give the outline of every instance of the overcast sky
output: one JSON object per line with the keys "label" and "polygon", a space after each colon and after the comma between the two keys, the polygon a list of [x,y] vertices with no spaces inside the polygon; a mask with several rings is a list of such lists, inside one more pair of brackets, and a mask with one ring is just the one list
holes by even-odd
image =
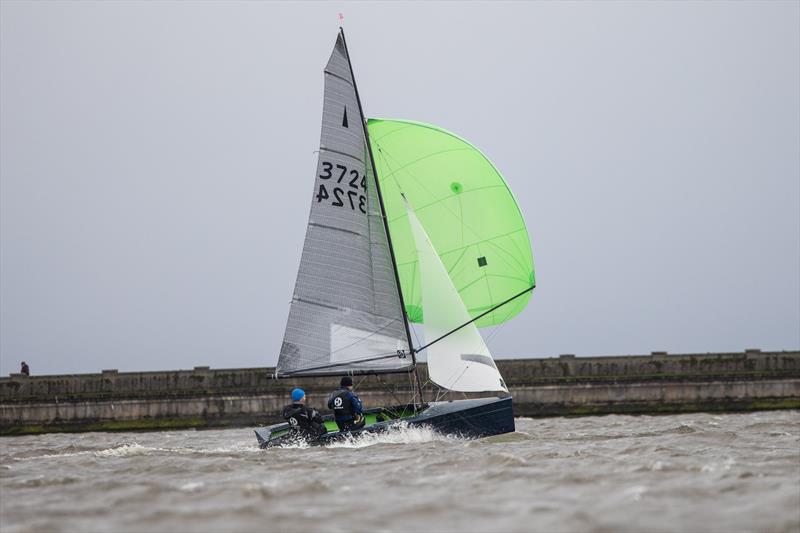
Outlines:
{"label": "overcast sky", "polygon": [[469,139],[497,165],[517,197],[532,239],[538,286],[527,310],[496,332],[484,330],[496,357],[544,357],[567,353],[597,355],[800,348],[800,2],[410,3],[18,2],[0,2],[0,207],[0,374],[15,372],[24,358],[34,373],[90,372],[106,368],[133,370],[274,365],[279,349],[300,255],[314,179],[322,108],[323,68],[334,44],[341,11],[366,115],[431,122]]}

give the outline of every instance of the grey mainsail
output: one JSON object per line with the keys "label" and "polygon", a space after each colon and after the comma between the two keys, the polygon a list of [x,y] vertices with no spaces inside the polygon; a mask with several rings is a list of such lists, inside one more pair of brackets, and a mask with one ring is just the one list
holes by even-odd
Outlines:
{"label": "grey mainsail", "polygon": [[410,348],[372,167],[370,163],[363,122],[343,38],[340,34],[325,70],[325,88],[320,151],[309,219],[302,255],[277,368],[278,375],[347,374],[354,373],[403,371],[411,368]]}

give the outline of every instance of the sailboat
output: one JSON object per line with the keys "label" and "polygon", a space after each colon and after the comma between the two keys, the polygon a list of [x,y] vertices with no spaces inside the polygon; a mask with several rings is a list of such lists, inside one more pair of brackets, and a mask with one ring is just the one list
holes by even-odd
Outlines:
{"label": "sailboat", "polygon": [[[486,437],[515,431],[511,396],[477,327],[497,326],[523,310],[536,283],[528,233],[514,197],[495,167],[480,151],[459,136],[432,125],[403,120],[365,119],[343,31],[341,27],[326,69],[321,141],[308,225],[275,377],[364,376],[406,372],[413,380],[413,397],[404,405],[380,406],[365,410],[366,425],[356,432],[382,432],[400,423],[426,426],[443,433],[471,437]],[[422,352],[427,356],[428,378],[441,391],[465,392],[465,399],[445,401],[426,400],[417,360]],[[283,444],[295,437],[288,423],[254,429],[261,448]],[[330,431],[311,444],[324,444],[352,434],[339,432],[330,414],[324,422]],[[411,323],[423,324],[425,343],[414,342]],[[491,393],[489,397],[466,398],[466,393]]]}

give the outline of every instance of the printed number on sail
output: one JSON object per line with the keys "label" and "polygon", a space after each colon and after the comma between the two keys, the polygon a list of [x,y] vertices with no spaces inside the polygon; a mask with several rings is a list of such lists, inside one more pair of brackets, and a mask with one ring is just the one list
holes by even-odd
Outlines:
{"label": "printed number on sail", "polygon": [[359,209],[362,213],[366,215],[366,196],[358,193],[360,188],[366,191],[366,178],[354,169],[349,169],[343,165],[322,161],[322,173],[318,176],[322,180],[332,180],[328,183],[342,184],[343,187],[332,186],[330,193],[324,182],[320,183],[316,197],[318,203],[327,200],[332,206],[339,207],[349,206],[351,210]]}

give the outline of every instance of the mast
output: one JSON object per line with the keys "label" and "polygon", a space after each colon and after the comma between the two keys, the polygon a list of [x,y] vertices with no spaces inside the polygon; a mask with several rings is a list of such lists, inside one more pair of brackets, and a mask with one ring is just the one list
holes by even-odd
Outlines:
{"label": "mast", "polygon": [[408,343],[411,354],[414,375],[420,399],[420,403],[424,403],[424,398],[416,360],[416,353],[412,341],[412,337],[408,320],[394,251],[382,196],[376,167],[369,137],[367,124],[357,86],[343,28],[340,27],[340,32],[348,65],[359,110],[360,117],[372,169],[381,212],[381,218],[385,231],[400,302],[401,312],[403,319]]}

